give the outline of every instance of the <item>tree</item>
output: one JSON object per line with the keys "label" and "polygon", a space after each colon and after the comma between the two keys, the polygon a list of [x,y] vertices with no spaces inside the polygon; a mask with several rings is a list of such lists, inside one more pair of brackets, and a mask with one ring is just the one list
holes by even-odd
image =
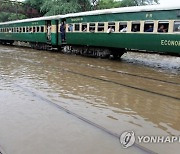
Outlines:
{"label": "tree", "polygon": [[116,8],[121,7],[121,2],[120,1],[110,0],[99,0],[97,3],[97,8],[99,9],[103,9]]}
{"label": "tree", "polygon": [[158,4],[159,2],[159,0],[121,0],[121,5],[122,7],[135,6],[147,5]]}
{"label": "tree", "polygon": [[41,6],[42,6],[45,0],[25,0],[25,3],[27,7],[29,6],[30,7],[37,10],[39,13],[39,14],[43,15],[44,14],[41,10]]}
{"label": "tree", "polygon": [[41,11],[47,13],[44,15],[54,15],[61,14],[74,13],[79,12],[86,11],[90,10],[90,1],[88,0],[45,0],[44,3],[41,8]]}
{"label": "tree", "polygon": [[120,7],[136,6],[145,5],[158,4],[159,0],[92,0],[95,1],[97,6],[96,8],[101,9],[115,8]]}
{"label": "tree", "polygon": [[28,18],[26,16],[21,14],[11,13],[1,12],[0,15],[0,22],[4,22],[9,21],[18,20]]}
{"label": "tree", "polygon": [[142,5],[148,5],[155,4],[159,3],[159,0],[134,0],[134,1],[137,6]]}

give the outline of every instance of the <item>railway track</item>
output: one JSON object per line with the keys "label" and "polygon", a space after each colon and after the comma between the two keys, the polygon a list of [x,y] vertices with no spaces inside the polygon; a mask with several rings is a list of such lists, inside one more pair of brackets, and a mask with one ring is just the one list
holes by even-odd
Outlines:
{"label": "railway track", "polygon": [[145,92],[161,96],[177,100],[180,100],[180,99],[179,97],[175,97],[173,96],[167,95],[160,93],[159,93],[145,89],[139,88],[140,87],[136,87],[129,85],[125,84],[110,80],[103,79],[98,77],[95,77],[80,73],[68,70],[64,70],[67,72],[78,75],[88,78],[95,79],[101,81],[110,83],[118,85],[129,88],[134,89],[136,90]]}
{"label": "railway track", "polygon": [[[58,109],[65,112],[65,113],[69,114],[74,117],[75,117],[80,120],[100,130],[106,133],[107,134],[112,136],[118,139],[119,141],[120,137],[120,134],[115,133],[96,123],[92,121],[91,121],[84,117],[62,106],[57,104],[50,100],[45,98],[38,94],[18,84],[14,84],[14,85],[22,90],[27,93],[43,101],[44,102],[48,103],[48,104],[53,106]],[[139,144],[135,143],[134,146],[144,152],[150,154],[158,154],[152,150],[149,149]],[[63,102],[59,102],[60,104],[65,103]]]}
{"label": "railway track", "polygon": [[68,61],[68,64],[74,64],[73,65],[75,64],[79,66],[91,68],[96,69],[98,69],[114,73],[121,74],[129,76],[131,76],[135,77],[149,80],[156,81],[164,83],[172,84],[178,86],[180,86],[180,83],[169,81],[158,79],[151,77],[144,76],[136,74],[134,74],[122,71],[117,71],[112,69],[102,68],[104,67],[95,66],[87,64],[88,65],[75,63],[70,62],[70,63]]}
{"label": "railway track", "polygon": [[[111,80],[105,79],[98,77],[92,76],[85,74],[69,70],[70,69],[56,68],[53,69],[57,69],[58,72],[59,70],[73,74],[82,76],[88,78],[98,80],[103,82],[110,83],[125,87],[136,90],[160,96],[165,97],[176,100],[180,100],[180,97],[176,97],[157,92],[143,88],[138,88],[140,87],[133,86],[119,82]],[[173,82],[169,81],[162,80],[149,77],[147,77],[135,74],[127,73],[128,72],[117,71],[109,69],[98,67],[90,65],[80,64],[71,62],[69,63],[68,61],[68,64],[74,65],[75,64],[79,66],[91,68],[95,69],[99,69],[115,73],[120,74],[131,76],[139,78],[148,79],[146,80],[151,80],[159,82],[161,82],[174,85],[175,86],[180,86],[180,83]],[[38,64],[40,63],[34,63],[33,61],[33,65],[37,65],[39,67],[46,67],[46,68],[49,66]],[[20,59],[29,63],[31,61],[27,61],[24,59]],[[67,62],[61,62],[66,64],[67,64]],[[11,58],[13,58],[12,56]]]}
{"label": "railway track", "polygon": [[[91,65],[87,64],[81,64],[73,62],[69,62],[67,63],[69,64],[75,65],[74,64],[79,66],[91,68],[96,69],[98,69],[111,72],[114,73],[121,74],[134,77],[145,79],[159,82],[171,84],[178,86],[180,86],[180,83],[171,81],[164,80],[151,77],[144,76],[142,75],[134,74],[127,72],[126,72],[119,70],[118,71],[116,70],[105,68],[98,66]],[[63,62],[61,60],[61,63],[66,63],[68,62]],[[26,48],[30,48],[28,47],[23,47]],[[18,47],[20,46],[16,46],[14,47]],[[5,45],[8,46],[9,48],[9,45]],[[11,45],[10,47],[12,47]],[[37,64],[39,64],[38,62]]]}
{"label": "railway track", "polygon": [[[114,133],[100,125],[81,116],[67,109],[62,106],[57,104],[52,101],[47,99],[36,93],[30,90],[29,89],[18,84],[15,84],[13,85],[19,88],[25,92],[53,106],[60,110],[62,110],[66,113],[71,115],[84,122],[88,123],[88,124],[93,126],[98,129],[99,129],[108,134],[114,137],[119,139],[119,134]],[[178,97],[176,97],[159,93],[149,90],[133,86],[115,81],[111,80],[104,79],[99,77],[92,76],[82,73],[73,71],[68,69],[60,68],[53,68],[58,70],[56,71],[62,71],[87,78],[100,81],[103,82],[114,84],[125,87],[133,89],[139,91],[141,91],[155,95],[161,96],[162,97],[166,97],[172,99],[178,100],[179,102],[180,98]],[[140,78],[148,80],[150,80],[158,82],[162,82],[167,84],[171,84],[175,86],[179,86],[180,84],[180,83],[173,82],[164,80],[156,79],[157,78],[148,77],[130,73],[129,72],[117,71],[112,69],[104,68],[97,66],[85,64],[80,64],[73,62],[61,62],[63,63],[85,67],[94,69],[98,69],[114,73],[131,76],[133,77]],[[25,63],[30,63],[33,65],[44,68],[48,68],[48,65],[43,65],[39,63],[30,61],[22,57],[20,59],[16,59],[13,57],[4,57],[6,58],[10,58],[14,60],[21,60],[27,62]],[[135,147],[147,153],[157,153],[155,152],[150,150],[138,144],[135,144]],[[6,79],[7,81],[8,76],[3,76],[5,77],[1,77],[1,79]],[[2,152],[0,152],[0,154],[5,154]],[[64,102],[60,102],[58,103],[62,103]],[[11,81],[10,78],[9,81]]]}

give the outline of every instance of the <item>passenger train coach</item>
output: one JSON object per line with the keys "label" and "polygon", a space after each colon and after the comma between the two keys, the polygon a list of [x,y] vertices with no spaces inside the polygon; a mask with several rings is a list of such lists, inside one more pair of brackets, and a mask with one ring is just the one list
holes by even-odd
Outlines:
{"label": "passenger train coach", "polygon": [[[64,48],[63,52],[70,52],[78,54],[100,57],[107,57],[112,56],[115,58],[120,58],[127,50],[135,50],[168,54],[173,55],[180,55],[180,6],[168,6],[154,5],[152,6],[147,6],[131,7],[101,10],[78,13],[71,14],[37,18],[8,22],[4,23],[0,23],[0,42],[3,44],[11,44],[15,41],[29,42],[33,48],[42,49],[46,49],[49,47],[55,47],[59,49]],[[62,25],[64,25],[64,31],[60,30]]]}

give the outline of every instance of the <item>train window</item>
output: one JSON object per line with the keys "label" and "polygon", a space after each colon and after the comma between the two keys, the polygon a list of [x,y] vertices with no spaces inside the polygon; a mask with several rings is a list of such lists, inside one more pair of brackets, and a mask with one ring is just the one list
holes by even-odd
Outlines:
{"label": "train window", "polygon": [[127,32],[127,22],[120,22],[119,27],[119,32]]}
{"label": "train window", "polygon": [[68,24],[68,32],[73,32],[73,24]]}
{"label": "train window", "polygon": [[132,23],[132,27],[131,31],[134,32],[140,32],[140,22],[134,22]]}
{"label": "train window", "polygon": [[26,33],[30,32],[29,31],[29,27],[26,27]]}
{"label": "train window", "polygon": [[38,25],[37,30],[37,32],[40,32],[40,27]]}
{"label": "train window", "polygon": [[87,32],[87,24],[84,24],[83,22],[82,27],[82,32]]}
{"label": "train window", "polygon": [[158,24],[158,32],[161,33],[167,33],[169,28],[169,22],[167,21],[160,21]]}
{"label": "train window", "polygon": [[95,23],[90,23],[89,26],[89,31],[91,32],[95,32]]}
{"label": "train window", "polygon": [[108,29],[111,28],[115,31],[115,23],[113,22],[109,22],[108,25]]}
{"label": "train window", "polygon": [[104,32],[104,23],[98,23],[98,32]]}
{"label": "train window", "polygon": [[37,32],[36,31],[36,27],[33,27],[33,33]]}
{"label": "train window", "polygon": [[32,27],[29,27],[29,33],[32,33],[33,32]]}
{"label": "train window", "polygon": [[79,31],[80,29],[80,25],[79,24],[75,24],[75,31]]}
{"label": "train window", "polygon": [[20,26],[19,31],[21,34],[23,30]]}
{"label": "train window", "polygon": [[12,33],[12,28],[9,28],[8,31],[10,33]]}
{"label": "train window", "polygon": [[26,28],[24,26],[23,28],[23,33],[27,32],[26,31]]}
{"label": "train window", "polygon": [[44,30],[44,26],[41,26],[41,31],[43,34]]}
{"label": "train window", "polygon": [[176,32],[180,32],[180,21],[175,21],[174,24],[174,30],[172,31]]}
{"label": "train window", "polygon": [[153,32],[154,28],[154,22],[150,21],[146,21],[144,25],[144,32]]}

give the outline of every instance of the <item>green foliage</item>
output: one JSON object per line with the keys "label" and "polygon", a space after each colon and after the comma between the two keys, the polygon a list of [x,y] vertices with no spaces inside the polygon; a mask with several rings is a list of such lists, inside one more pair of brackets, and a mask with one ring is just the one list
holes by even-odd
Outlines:
{"label": "green foliage", "polygon": [[135,0],[122,0],[121,3],[121,7],[126,7],[133,6],[137,6],[137,4]]}
{"label": "green foliage", "polygon": [[96,8],[101,9],[105,9],[116,8],[121,7],[121,2],[120,1],[110,0],[99,0],[97,4],[98,7]]}
{"label": "green foliage", "polygon": [[121,2],[123,7],[130,6],[136,6],[147,5],[158,4],[159,2],[159,0],[122,0]]}
{"label": "green foliage", "polygon": [[0,15],[0,22],[10,21],[23,19],[28,18],[26,16],[21,14],[9,13],[1,12]]}
{"label": "green foliage", "polygon": [[40,7],[43,5],[44,1],[47,1],[45,0],[25,0],[25,4],[31,7],[40,11]]}
{"label": "green foliage", "polygon": [[41,11],[47,13],[44,15],[53,15],[62,14],[73,13],[85,11],[90,10],[90,5],[91,7],[89,0],[45,0],[44,3],[41,8]]}
{"label": "green foliage", "polygon": [[123,7],[134,6],[147,5],[156,4],[160,1],[158,0],[98,0],[97,3],[97,8],[100,9],[107,9],[112,8]]}
{"label": "green foliage", "polygon": [[[52,15],[63,14],[80,12],[87,11],[94,9],[105,9],[121,7],[132,6],[146,5],[153,4],[157,4],[159,0],[25,0],[26,7],[27,6],[29,6],[39,11],[39,12],[42,16],[46,15],[47,16]],[[26,18],[26,16],[21,14],[9,13],[0,12],[0,22],[5,21],[13,20],[22,19]],[[8,6],[9,8],[9,5],[1,3],[1,7],[5,8]],[[11,10],[10,8],[8,9],[8,8],[6,9]]]}
{"label": "green foliage", "polygon": [[135,4],[138,5],[148,5],[155,4],[159,3],[159,0],[134,0]]}

